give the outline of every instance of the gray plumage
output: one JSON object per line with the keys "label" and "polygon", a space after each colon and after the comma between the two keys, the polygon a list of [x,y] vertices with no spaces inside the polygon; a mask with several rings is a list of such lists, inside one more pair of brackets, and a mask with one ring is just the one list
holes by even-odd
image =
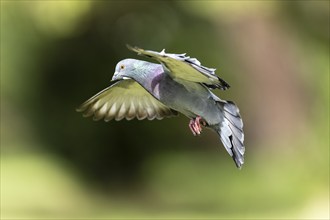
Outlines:
{"label": "gray plumage", "polygon": [[88,100],[76,110],[83,113],[86,117],[94,115],[94,120],[99,120],[103,118],[105,121],[126,119],[130,120],[134,118],[141,120],[146,118],[150,120],[174,116],[179,112],[191,119],[189,126],[194,134],[200,134],[202,125],[216,131],[226,150],[234,160],[237,167],[240,168],[244,162],[244,154],[245,150],[244,143],[243,123],[238,108],[233,102],[222,100],[212,93],[211,89],[218,88],[224,90],[230,87],[227,83],[215,74],[215,69],[205,67],[195,58],[191,58],[183,54],[175,54],[165,53],[165,50],[158,52],[129,47],[131,50],[160,62],[162,64],[157,64],[135,59],[124,59],[117,64],[110,86],[97,94]]}

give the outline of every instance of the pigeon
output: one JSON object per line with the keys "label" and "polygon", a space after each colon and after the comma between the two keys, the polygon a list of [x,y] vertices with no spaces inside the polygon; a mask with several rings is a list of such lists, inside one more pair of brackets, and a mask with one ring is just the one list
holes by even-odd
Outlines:
{"label": "pigeon", "polygon": [[153,59],[159,63],[155,63],[134,59],[124,59],[117,63],[114,74],[109,86],[89,99],[76,109],[78,112],[82,112],[84,117],[92,116],[95,121],[103,119],[107,122],[113,119],[117,121],[124,119],[129,120],[136,118],[140,120],[146,119],[151,120],[176,116],[180,113],[190,118],[189,127],[193,135],[200,135],[203,127],[209,128],[217,133],[226,150],[233,159],[237,167],[241,168],[244,162],[244,156],[245,150],[244,141],[243,122],[238,108],[234,102],[222,100],[211,91],[215,89],[225,90],[230,87],[228,83],[215,74],[216,69],[204,67],[196,58],[192,58],[183,54],[178,54],[166,53],[164,48],[161,52],[157,52],[127,45],[128,49],[138,54]]}

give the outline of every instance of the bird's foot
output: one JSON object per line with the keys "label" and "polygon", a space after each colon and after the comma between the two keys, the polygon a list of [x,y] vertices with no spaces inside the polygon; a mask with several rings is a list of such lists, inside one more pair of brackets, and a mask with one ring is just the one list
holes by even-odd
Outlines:
{"label": "bird's foot", "polygon": [[200,135],[202,130],[202,126],[201,125],[205,126],[206,124],[206,122],[199,116],[198,115],[195,119],[191,119],[189,123],[189,127],[192,132],[194,136],[199,135]]}

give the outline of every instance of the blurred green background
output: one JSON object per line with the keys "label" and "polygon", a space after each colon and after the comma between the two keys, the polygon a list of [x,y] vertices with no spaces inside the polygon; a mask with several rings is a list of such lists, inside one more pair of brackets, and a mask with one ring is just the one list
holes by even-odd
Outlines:
{"label": "blurred green background", "polygon": [[[1,218],[194,218],[262,218],[329,219],[329,1],[7,1],[1,0]],[[206,130],[199,138],[193,137],[188,127],[188,119],[183,116],[159,121],[145,121],[95,122],[75,112],[75,107],[108,85],[118,61],[127,57],[143,59],[125,48],[126,43],[148,49],[159,51],[164,48],[171,53],[184,53],[197,58],[206,66],[217,68],[217,74],[231,84],[231,90],[215,92],[223,99],[236,101],[245,123],[246,162],[241,170],[237,170],[232,160],[225,151],[216,134]]]}

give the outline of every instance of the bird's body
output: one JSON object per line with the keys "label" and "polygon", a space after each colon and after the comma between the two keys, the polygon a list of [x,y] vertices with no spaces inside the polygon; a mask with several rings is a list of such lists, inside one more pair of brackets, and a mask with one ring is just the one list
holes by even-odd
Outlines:
{"label": "bird's body", "polygon": [[129,120],[135,117],[142,119],[146,118],[150,119],[167,117],[175,115],[179,112],[191,119],[189,126],[194,135],[199,134],[202,129],[201,125],[208,127],[218,133],[227,151],[233,158],[238,168],[240,168],[244,162],[244,153],[245,149],[244,144],[243,124],[238,109],[235,104],[229,101],[223,101],[211,92],[210,88],[216,88],[225,89],[230,86],[223,80],[217,77],[212,69],[201,66],[198,60],[183,55],[173,54],[167,54],[163,51],[159,53],[151,51],[147,51],[137,48],[129,48],[139,53],[155,59],[163,64],[157,64],[135,59],[126,59],[119,62],[116,67],[116,71],[112,79],[113,84],[111,86],[97,94],[83,104],[77,111],[84,111],[86,116],[94,115],[94,119],[98,120],[103,118],[107,121],[113,119],[120,120],[124,118]]}
{"label": "bird's body", "polygon": [[[185,115],[190,118],[194,118],[200,115],[209,125],[221,122],[221,117],[217,115],[218,109],[214,108],[216,105],[215,95],[202,84],[198,84],[193,82],[178,82],[172,79],[160,64],[156,64],[138,60],[130,59],[126,61],[134,62],[137,65],[143,66],[143,74],[137,74],[133,76],[133,79],[139,83],[146,90],[163,104]],[[149,78],[153,80],[145,80],[145,78]]]}

